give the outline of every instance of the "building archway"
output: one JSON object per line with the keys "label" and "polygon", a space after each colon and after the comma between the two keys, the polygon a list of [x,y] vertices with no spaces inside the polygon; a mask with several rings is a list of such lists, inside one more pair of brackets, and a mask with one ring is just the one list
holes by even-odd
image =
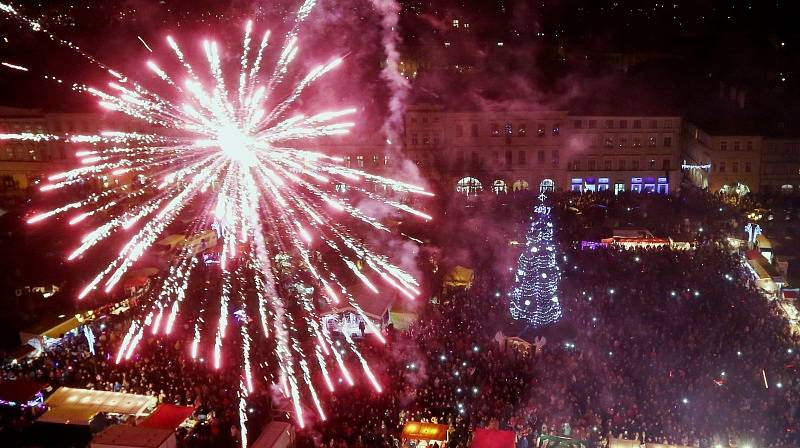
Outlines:
{"label": "building archway", "polygon": [[512,185],[512,191],[516,192],[517,191],[527,190],[529,189],[529,185],[527,181],[523,180],[516,180]]}
{"label": "building archway", "polygon": [[492,190],[495,194],[506,193],[507,193],[507,185],[505,181],[498,179],[493,182],[492,186]]}
{"label": "building archway", "polygon": [[484,189],[481,183],[478,179],[471,177],[464,177],[457,182],[456,188],[456,192],[464,194],[468,196],[480,193]]}
{"label": "building archway", "polygon": [[543,180],[542,180],[540,184],[540,192],[551,192],[555,190],[555,182],[551,179],[547,178]]}

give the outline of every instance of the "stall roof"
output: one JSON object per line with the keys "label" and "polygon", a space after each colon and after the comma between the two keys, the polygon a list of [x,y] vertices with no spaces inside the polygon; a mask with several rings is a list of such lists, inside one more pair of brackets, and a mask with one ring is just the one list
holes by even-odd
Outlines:
{"label": "stall roof", "polygon": [[92,441],[91,446],[137,448],[156,448],[161,447],[168,438],[173,434],[174,430],[154,428],[146,428],[139,426],[119,425],[115,425],[106,429],[95,436]]}
{"label": "stall roof", "polygon": [[0,381],[0,401],[3,401],[20,404],[26,403],[34,398],[36,394],[42,390],[46,385],[46,383],[37,382],[26,379],[17,379],[15,380]]}
{"label": "stall roof", "polygon": [[479,428],[474,430],[471,448],[515,448],[516,444],[516,434],[512,431],[506,431],[482,428]]}
{"label": "stall roof", "polygon": [[190,406],[180,406],[168,404],[160,404],[139,426],[143,427],[165,429],[173,430],[179,426],[194,413],[194,407]]}
{"label": "stall roof", "polygon": [[155,406],[157,402],[157,397],[124,393],[61,387],[48,398],[45,403],[52,411],[65,409],[74,410],[81,415],[93,415],[100,412],[131,415],[141,414],[146,408]]}
{"label": "stall roof", "polygon": [[448,425],[443,425],[430,423],[416,422],[407,422],[403,428],[401,435],[403,439],[420,440],[447,441]]}
{"label": "stall roof", "polygon": [[73,407],[63,406],[65,407],[52,408],[37,419],[38,422],[51,423],[70,425],[81,425],[88,426],[93,417],[99,412],[93,408],[81,407]]}

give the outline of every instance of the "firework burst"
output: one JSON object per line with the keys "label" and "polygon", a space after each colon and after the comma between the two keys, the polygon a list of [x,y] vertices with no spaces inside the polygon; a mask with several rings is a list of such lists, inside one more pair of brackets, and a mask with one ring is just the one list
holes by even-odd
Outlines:
{"label": "firework burst", "polygon": [[[72,88],[96,97],[101,106],[147,123],[152,131],[138,133],[109,131],[94,135],[3,134],[0,139],[62,141],[86,146],[76,153],[81,166],[49,176],[41,191],[68,191],[72,185],[96,185],[99,179],[119,179],[116,183],[53,209],[32,214],[29,224],[60,217],[73,226],[85,220],[93,224],[67,258],[74,261],[105,241],[120,237],[124,241],[117,255],[84,286],[79,299],[101,291],[109,294],[170,229],[180,226],[186,235],[208,235],[217,241],[219,263],[208,295],[192,292],[193,273],[208,268],[198,261],[196,244],[186,244],[175,253],[154,294],[141,302],[115,356],[118,363],[132,357],[143,338],[150,334],[170,334],[180,319],[191,329],[186,353],[196,359],[207,348],[214,368],[220,368],[230,345],[239,353],[241,372],[239,408],[243,434],[242,445],[247,446],[245,402],[255,386],[256,368],[266,368],[294,405],[296,422],[302,427],[306,422],[301,401],[310,397],[320,418],[325,419],[315,378],[319,378],[329,391],[334,391],[333,370],[352,386],[354,375],[347,362],[355,364],[378,393],[383,388],[350,335],[338,342],[319,318],[325,307],[350,306],[383,343],[383,337],[356,301],[349,278],[370,294],[378,294],[381,288],[391,288],[412,299],[420,293],[416,278],[370,249],[350,229],[361,227],[390,232],[379,220],[360,210],[353,196],[344,194],[333,185],[349,185],[352,194],[428,220],[430,216],[380,192],[404,195],[431,195],[420,187],[354,169],[316,147],[318,138],[349,133],[353,108],[300,113],[295,104],[307,88],[343,63],[337,57],[296,78],[290,68],[300,52],[298,27],[313,10],[314,0],[302,4],[293,26],[276,50],[271,71],[262,64],[271,47],[270,31],[256,35],[251,21],[246,24],[235,77],[225,76],[220,49],[215,41],[202,41],[203,64],[194,66],[173,37],[165,37],[176,69],[168,70],[154,60],[145,62],[153,74],[152,88],[102,64],[68,41],[61,40],[2,2],[0,10],[86,57],[111,77],[104,89],[77,84]],[[239,335],[229,344],[232,332]]]}

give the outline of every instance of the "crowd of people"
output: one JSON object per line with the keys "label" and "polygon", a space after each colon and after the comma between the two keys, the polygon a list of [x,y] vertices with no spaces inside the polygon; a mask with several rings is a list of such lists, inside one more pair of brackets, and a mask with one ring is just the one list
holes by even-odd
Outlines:
{"label": "crowd of people", "polygon": [[[796,380],[800,347],[774,301],[770,301],[758,289],[740,255],[724,242],[741,228],[741,210],[707,194],[689,193],[675,197],[623,195],[562,195],[554,201],[562,276],[559,293],[565,316],[561,324],[535,331],[509,318],[507,296],[509,274],[499,252],[511,252],[506,244],[493,244],[473,248],[475,277],[470,288],[434,292],[432,300],[415,310],[419,318],[402,332],[389,326],[385,345],[368,335],[357,343],[383,386],[379,393],[365,379],[350,387],[340,381],[335,393],[321,395],[327,419],[296,430],[298,447],[400,447],[403,424],[414,421],[448,424],[448,447],[468,447],[476,427],[515,431],[518,447],[536,446],[541,436],[561,436],[595,447],[612,438],[704,447],[728,446],[777,447],[800,445],[800,380]],[[84,335],[71,336],[30,363],[7,365],[2,372],[4,379],[25,378],[60,385],[147,394],[167,403],[196,406],[197,415],[214,417],[178,438],[182,446],[233,446],[238,440],[237,369],[212,369],[189,357],[183,340],[175,338],[145,338],[131,361],[116,364],[113,357],[126,328],[125,316],[95,321],[96,355],[90,355]],[[603,248],[584,250],[578,242],[615,226],[643,226],[658,234],[690,239],[698,243],[692,250]],[[270,417],[274,401],[267,387],[259,387],[248,400],[251,435]],[[35,410],[0,419],[0,431],[11,440],[29,440]],[[503,337],[520,335],[531,343],[510,346]],[[496,242],[511,235],[488,235]]]}
{"label": "crowd of people", "polygon": [[[123,319],[105,318],[90,324],[95,337],[94,355],[83,332],[67,334],[60,342],[32,361],[8,364],[2,369],[2,380],[12,380],[22,378],[48,384],[52,390],[62,386],[156,396],[159,402],[194,407],[194,417],[198,422],[189,430],[180,428],[177,439],[180,446],[205,447],[232,446],[238,442],[240,436],[237,389],[238,375],[236,369],[214,369],[203,359],[193,359],[189,357],[182,339],[161,337],[145,338],[131,359],[116,364],[115,359],[120,342],[127,329],[128,322]],[[42,407],[31,407],[24,409],[16,408],[10,413],[4,413],[5,419],[0,421],[0,432],[5,440],[37,440],[29,424],[46,409]],[[259,428],[270,415],[271,401],[268,388],[261,388],[252,395],[249,419],[254,428]]]}

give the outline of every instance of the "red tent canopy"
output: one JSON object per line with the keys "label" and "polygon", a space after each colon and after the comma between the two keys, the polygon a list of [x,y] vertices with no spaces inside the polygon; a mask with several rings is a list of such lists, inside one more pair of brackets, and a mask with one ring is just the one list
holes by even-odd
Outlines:
{"label": "red tent canopy", "polygon": [[471,448],[515,448],[516,444],[516,437],[514,431],[506,431],[481,428],[474,430]]}
{"label": "red tent canopy", "polygon": [[157,406],[153,413],[149,416],[138,426],[150,428],[175,430],[180,424],[192,415],[194,411],[194,407],[188,406],[180,406],[168,404],[162,404]]}

